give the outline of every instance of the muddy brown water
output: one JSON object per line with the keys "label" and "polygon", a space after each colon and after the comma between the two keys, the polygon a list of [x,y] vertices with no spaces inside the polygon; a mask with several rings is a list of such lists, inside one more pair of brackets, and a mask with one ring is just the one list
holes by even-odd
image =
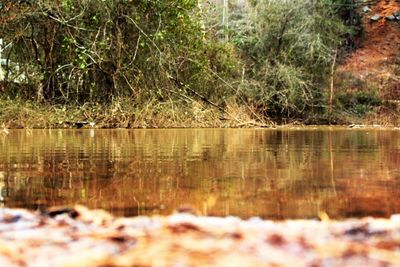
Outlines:
{"label": "muddy brown water", "polygon": [[299,129],[180,129],[158,130],[10,130],[8,134],[0,132],[0,173],[1,205],[5,207],[20,207],[32,209],[44,209],[48,206],[82,204],[94,208],[103,208],[117,215],[133,216],[138,215],[169,214],[179,207],[189,205],[201,214],[221,216],[233,215],[245,218],[256,216],[271,219],[304,218],[317,218],[322,212],[333,218],[339,218],[371,216],[387,217],[394,213],[400,213],[400,130],[351,130],[339,128],[303,128]]}

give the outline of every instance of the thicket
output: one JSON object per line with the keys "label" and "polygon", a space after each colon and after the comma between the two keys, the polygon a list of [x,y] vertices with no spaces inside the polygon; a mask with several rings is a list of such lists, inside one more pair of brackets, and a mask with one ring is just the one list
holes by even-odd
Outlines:
{"label": "thicket", "polygon": [[[3,82],[3,95],[57,104],[77,103],[82,104],[90,102],[107,103],[119,98],[130,99],[132,106],[139,106],[151,101],[190,104],[198,100],[224,113],[229,100],[244,106],[256,117],[287,117],[300,118],[312,113],[326,113],[329,97],[329,84],[336,61],[350,32],[343,15],[353,1],[320,0],[316,1],[292,0],[270,0],[250,1],[247,7],[236,8],[232,5],[228,25],[220,25],[221,17],[216,6],[205,1],[189,0],[168,1],[158,0],[109,0],[85,0],[81,1],[69,0],[26,0],[22,1],[2,1],[0,7],[0,35],[9,46],[3,53],[7,60],[6,78]],[[16,70],[23,74],[23,83],[14,83]]]}
{"label": "thicket", "polygon": [[56,1],[39,0],[35,1],[8,1],[4,3],[1,12],[0,34],[8,44],[12,44],[6,55],[10,62],[17,62],[24,68],[27,81],[25,88],[9,93],[21,95],[25,97],[56,102],[66,102],[107,101],[112,98],[128,96],[135,102],[154,97],[162,101],[172,97],[196,93],[206,97],[213,95],[223,96],[225,92],[223,84],[214,75],[214,71],[223,76],[231,75],[233,60],[229,47],[212,40],[202,26],[202,17],[196,1],[192,0],[166,1],[135,1],[119,0],[115,1],[87,0],[82,1],[68,0]]}
{"label": "thicket", "polygon": [[329,84],[338,54],[342,47],[344,38],[348,30],[339,16],[339,9],[344,6],[334,1],[312,1],[290,0],[275,1],[271,0],[255,1],[248,16],[250,24],[243,28],[234,31],[233,40],[241,50],[248,62],[246,71],[249,83],[243,89],[249,101],[254,102],[260,112],[276,117],[302,117],[309,113],[323,112],[327,110],[329,90]]}

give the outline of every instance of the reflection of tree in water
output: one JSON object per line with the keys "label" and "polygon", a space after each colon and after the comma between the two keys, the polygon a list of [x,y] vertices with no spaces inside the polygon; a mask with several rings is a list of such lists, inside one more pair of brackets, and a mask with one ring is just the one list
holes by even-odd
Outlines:
{"label": "reflection of tree in water", "polygon": [[0,139],[0,171],[4,174],[2,180],[6,186],[5,195],[6,206],[19,206],[32,208],[79,203],[95,208],[105,208],[117,214],[133,215],[159,213],[167,213],[184,204],[190,204],[204,214],[219,215],[239,215],[246,217],[258,215],[270,218],[284,218],[315,217],[324,210],[333,217],[371,213],[376,214],[379,208],[384,215],[396,211],[399,193],[396,172],[400,162],[398,132],[394,131],[280,130],[221,130],[205,129],[201,130],[145,130],[127,131],[117,130],[47,131],[34,131],[30,134],[24,131],[12,131],[7,138]]}

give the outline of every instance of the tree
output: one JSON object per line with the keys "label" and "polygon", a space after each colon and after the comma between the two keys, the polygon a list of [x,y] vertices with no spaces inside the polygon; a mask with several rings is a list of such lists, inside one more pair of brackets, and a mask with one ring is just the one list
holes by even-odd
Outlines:
{"label": "tree", "polygon": [[[26,97],[55,102],[67,102],[106,101],[118,97],[130,97],[136,101],[149,96],[156,97],[161,101],[171,97],[180,97],[193,91],[205,97],[224,91],[221,81],[210,73],[229,71],[229,65],[219,64],[220,60],[229,63],[230,51],[219,45],[214,45],[201,26],[197,0],[162,1],[94,0],[77,1],[69,0],[52,1],[46,0],[18,2],[6,0],[4,10],[0,15],[0,35],[14,45],[8,52],[8,57],[24,66],[29,79],[28,85],[29,89],[19,93]],[[219,83],[220,90],[211,91],[203,86],[205,81],[211,85]]]}
{"label": "tree", "polygon": [[329,1],[281,0],[283,1],[263,0],[254,2],[250,18],[250,25],[244,32],[237,28],[235,41],[249,60],[247,73],[253,81],[245,90],[248,100],[256,103],[257,108],[266,114],[274,116],[285,114],[289,116],[298,116],[323,104],[325,100],[324,93],[331,66],[335,56],[335,50],[341,45],[341,35],[347,30],[337,15],[335,6]]}

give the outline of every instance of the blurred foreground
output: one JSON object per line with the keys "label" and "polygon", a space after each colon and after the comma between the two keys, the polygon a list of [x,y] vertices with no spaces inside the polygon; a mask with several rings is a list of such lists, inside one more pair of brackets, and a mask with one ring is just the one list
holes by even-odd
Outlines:
{"label": "blurred foreground", "polygon": [[41,214],[25,210],[3,209],[0,215],[0,266],[189,266],[400,266],[400,253],[397,249],[400,245],[400,218],[397,214],[388,219],[365,218],[360,220],[330,221],[325,217],[323,221],[309,220],[296,220],[280,222],[266,221],[256,218],[245,221],[235,217],[218,218],[212,217],[200,217],[189,214],[176,214],[165,217],[149,217],[115,218],[102,210],[90,210],[77,205],[74,209],[68,208],[51,209]]}

